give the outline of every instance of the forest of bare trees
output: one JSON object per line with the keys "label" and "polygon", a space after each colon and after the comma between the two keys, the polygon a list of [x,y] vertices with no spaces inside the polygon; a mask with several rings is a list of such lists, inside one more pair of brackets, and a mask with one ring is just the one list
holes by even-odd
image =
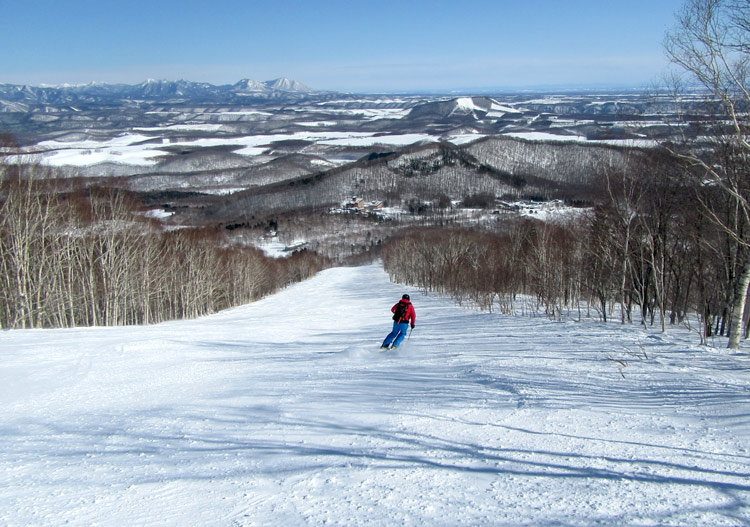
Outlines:
{"label": "forest of bare trees", "polygon": [[[381,252],[384,264],[392,279],[467,300],[484,309],[499,309],[506,313],[540,310],[556,320],[565,314],[595,316],[605,320],[615,317],[623,323],[633,322],[665,330],[668,324],[689,323],[691,315],[698,314],[702,341],[715,334],[727,335],[734,305],[734,293],[742,264],[737,260],[738,242],[711,220],[702,208],[700,202],[713,203],[713,214],[726,220],[735,213],[733,206],[715,188],[693,186],[683,172],[692,168],[668,152],[654,153],[650,161],[639,156],[621,169],[610,171],[602,182],[604,202],[585,215],[558,222],[546,222],[530,219],[509,219],[491,228],[415,229],[390,241]],[[661,156],[668,156],[673,163],[665,163]]]}
{"label": "forest of bare trees", "polygon": [[28,328],[100,325],[146,324],[172,319],[200,316],[257,299],[288,284],[311,276],[326,265],[326,260],[306,251],[281,260],[269,258],[256,248],[228,244],[223,232],[212,229],[190,229],[165,231],[138,213],[127,192],[92,188],[64,194],[46,188],[49,168],[31,165],[5,165],[0,168],[0,325],[4,328]]}

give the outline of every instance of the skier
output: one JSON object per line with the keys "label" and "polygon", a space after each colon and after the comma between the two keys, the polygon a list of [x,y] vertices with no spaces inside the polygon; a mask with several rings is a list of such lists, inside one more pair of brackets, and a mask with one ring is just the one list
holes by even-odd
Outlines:
{"label": "skier", "polygon": [[383,342],[381,349],[396,349],[401,343],[406,336],[410,323],[412,330],[415,326],[416,314],[408,294],[404,294],[401,300],[393,306],[391,310],[394,314],[393,319],[393,330],[388,335]]}

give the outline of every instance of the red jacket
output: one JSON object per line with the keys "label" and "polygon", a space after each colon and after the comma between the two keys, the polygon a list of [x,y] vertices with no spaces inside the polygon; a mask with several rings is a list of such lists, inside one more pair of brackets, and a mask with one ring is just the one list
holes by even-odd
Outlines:
{"label": "red jacket", "polygon": [[407,306],[405,314],[399,322],[411,322],[411,326],[415,325],[416,317],[415,309],[411,303],[410,300],[402,299],[394,305],[391,310],[394,314],[400,302],[403,302],[407,304]]}

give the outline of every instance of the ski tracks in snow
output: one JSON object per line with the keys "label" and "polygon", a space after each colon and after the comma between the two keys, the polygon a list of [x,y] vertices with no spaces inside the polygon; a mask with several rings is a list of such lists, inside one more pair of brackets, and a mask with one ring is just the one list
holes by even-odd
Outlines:
{"label": "ski tracks in snow", "polygon": [[[694,337],[677,329],[664,336],[614,324],[550,322],[542,318],[501,316],[458,308],[449,300],[390,283],[380,267],[336,268],[259,302],[194,321],[173,322],[150,327],[6,332],[0,335],[0,380],[6,411],[0,422],[0,523],[10,525],[325,525],[750,525],[750,428],[745,407],[750,391],[743,358],[693,346]],[[403,292],[409,292],[417,310],[417,326],[409,340],[395,353],[377,350],[390,325],[390,308]]]}

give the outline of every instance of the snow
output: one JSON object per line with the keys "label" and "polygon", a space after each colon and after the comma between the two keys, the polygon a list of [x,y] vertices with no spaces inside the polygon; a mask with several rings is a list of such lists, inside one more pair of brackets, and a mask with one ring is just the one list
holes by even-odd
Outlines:
{"label": "snow", "polygon": [[297,122],[296,124],[300,126],[311,127],[327,127],[336,126],[340,124],[335,121],[310,121],[308,122]]}
{"label": "snow", "polygon": [[593,209],[567,206],[561,200],[553,200],[546,202],[538,202],[526,201],[512,202],[508,204],[511,208],[516,209],[521,216],[533,218],[545,222],[566,221],[590,214]]}
{"label": "snow", "polygon": [[248,110],[226,111],[222,110],[217,112],[210,112],[209,115],[226,116],[255,116],[270,117],[274,114],[271,113],[257,110]]}
{"label": "snow", "polygon": [[471,97],[460,97],[455,100],[456,110],[468,112],[477,111],[483,111],[487,110],[476,105]]}
{"label": "snow", "polygon": [[[383,119],[399,119],[404,117],[409,114],[410,108],[357,108],[349,109],[325,108],[326,113],[338,115],[344,117],[360,118],[372,121]],[[301,110],[304,111],[303,107]]]}
{"label": "snow", "polygon": [[454,134],[447,136],[446,140],[451,143],[458,146],[470,143],[478,140],[487,136],[486,134],[480,134],[477,132],[471,132],[473,133]]}
{"label": "snow", "polygon": [[546,132],[509,132],[500,134],[511,137],[531,141],[554,142],[570,142],[596,144],[603,144],[634,148],[653,148],[659,146],[658,141],[643,139],[644,140],[624,139],[600,140],[589,140],[584,136],[562,135]]}
{"label": "snow", "polygon": [[503,114],[509,113],[518,114],[524,113],[520,110],[506,105],[501,104],[494,100],[492,100],[491,107],[491,113],[496,112]]}
{"label": "snow", "polygon": [[164,219],[170,217],[174,215],[174,211],[166,211],[163,209],[153,209],[146,212],[146,216],[157,219]]}
{"label": "snow", "polygon": [[559,97],[551,96],[523,101],[524,104],[528,104],[541,105],[546,104],[548,105],[563,104],[571,102],[571,99]]}
{"label": "snow", "polygon": [[223,187],[219,188],[201,188],[200,191],[201,193],[215,195],[229,195],[247,190],[247,187]]}
{"label": "snow", "polygon": [[[681,328],[662,334],[637,327],[586,321],[553,322],[538,316],[505,316],[456,307],[450,300],[389,282],[380,265],[331,269],[266,299],[208,317],[151,326],[54,330],[13,330],[0,333],[0,433],[0,525],[139,525],[144,526],[315,525],[430,526],[485,525],[646,525],[737,526],[750,524],[750,440],[748,354],[697,346],[698,337]],[[378,345],[391,328],[389,307],[406,291],[417,309],[417,327],[400,351],[379,352]]]}
{"label": "snow", "polygon": [[587,138],[583,136],[563,135],[546,132],[508,132],[501,135],[504,135],[515,138],[533,141],[553,141],[576,142],[588,142]]}
{"label": "snow", "polygon": [[295,249],[304,247],[306,245],[306,241],[302,240],[296,240],[288,244],[281,241],[276,235],[271,238],[265,239],[256,246],[263,251],[265,255],[274,258],[280,258],[290,256]]}
{"label": "snow", "polygon": [[134,131],[149,132],[174,131],[183,132],[216,132],[222,130],[223,125],[219,124],[199,123],[194,124],[176,124],[163,126],[141,127],[134,128]]}
{"label": "snow", "polygon": [[354,137],[320,141],[320,144],[335,146],[348,146],[359,147],[380,145],[397,146],[405,146],[424,141],[437,142],[438,138],[428,134],[411,133],[409,134],[401,134]]}
{"label": "snow", "polygon": [[[105,141],[46,141],[38,144],[45,150],[41,162],[51,166],[91,166],[99,163],[108,162],[146,166],[155,164],[167,154],[163,149],[165,140],[159,137],[156,144],[150,142],[154,137],[137,134],[125,134]],[[261,155],[273,142],[288,140],[307,140],[312,141],[331,140],[356,141],[360,138],[372,137],[373,133],[361,132],[300,132],[292,134],[271,134],[235,137],[203,138],[192,140],[169,142],[170,147],[214,147],[227,145],[237,147],[236,154],[251,156]]]}
{"label": "snow", "polygon": [[156,158],[165,155],[164,151],[159,150],[160,144],[149,144],[143,143],[153,138],[146,135],[126,133],[106,141],[85,140],[81,141],[57,141],[53,140],[40,142],[38,146],[47,152],[42,160],[43,163],[52,166],[88,166],[106,162],[111,162],[141,166],[147,166],[157,163]]}

